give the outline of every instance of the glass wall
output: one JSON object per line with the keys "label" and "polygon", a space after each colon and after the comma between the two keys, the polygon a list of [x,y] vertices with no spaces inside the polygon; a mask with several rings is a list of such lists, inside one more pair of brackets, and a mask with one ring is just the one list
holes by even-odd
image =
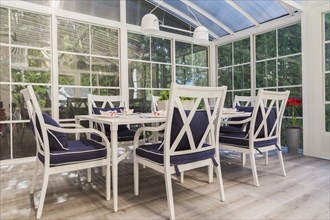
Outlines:
{"label": "glass wall", "polygon": [[324,84],[325,111],[325,130],[326,132],[330,132],[330,12],[329,12],[324,15],[324,69],[325,73],[324,78],[325,86]]}
{"label": "glass wall", "polygon": [[0,42],[0,141],[0,160],[5,159],[18,158],[35,155],[35,145],[33,133],[28,125],[29,123],[27,110],[24,105],[24,101],[20,91],[27,85],[33,85],[41,108],[46,112],[51,113],[51,63],[52,59],[50,50],[51,46],[51,17],[46,15],[1,7]]}
{"label": "glass wall", "polygon": [[223,85],[227,86],[227,96],[225,102],[225,107],[232,107],[233,101],[235,95],[246,96],[251,96],[251,79],[250,46],[250,38],[246,38],[238,41],[233,42],[217,47],[218,57],[218,74],[217,78],[218,86],[222,86]]}
{"label": "glass wall", "polygon": [[60,119],[72,119],[75,115],[88,114],[87,103],[87,94],[91,92],[100,95],[119,95],[119,49],[118,30],[74,21],[60,18],[57,21],[58,60],[59,104],[59,111]]}
{"label": "glass wall", "polygon": [[151,95],[159,96],[159,91],[169,89],[172,81],[171,49],[171,40],[162,38],[152,37],[134,33],[128,33],[128,75],[129,97],[130,108],[133,108],[137,112],[151,112]]}
{"label": "glass wall", "polygon": [[208,47],[194,44],[176,41],[175,44],[175,50],[176,58],[175,56],[176,72],[176,83],[185,85],[204,86],[208,86],[209,75],[208,70]]}

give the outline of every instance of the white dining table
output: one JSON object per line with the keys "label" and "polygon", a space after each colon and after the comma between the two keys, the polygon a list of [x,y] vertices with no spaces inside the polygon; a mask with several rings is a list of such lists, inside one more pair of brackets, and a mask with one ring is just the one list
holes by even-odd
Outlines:
{"label": "white dining table", "polygon": [[[102,115],[76,115],[75,118],[77,125],[82,121],[86,121],[107,124],[110,126],[111,136],[111,141],[110,143],[112,159],[112,173],[113,195],[113,200],[114,212],[118,211],[118,156],[117,158],[118,142],[117,138],[118,136],[118,125],[137,124],[143,124],[152,123],[157,124],[166,122],[166,116],[156,116],[152,113],[134,113],[132,114],[119,114],[115,117],[111,117]],[[248,117],[252,114],[248,112],[242,112],[228,111],[223,113],[221,116],[222,119],[225,119],[237,117]]]}

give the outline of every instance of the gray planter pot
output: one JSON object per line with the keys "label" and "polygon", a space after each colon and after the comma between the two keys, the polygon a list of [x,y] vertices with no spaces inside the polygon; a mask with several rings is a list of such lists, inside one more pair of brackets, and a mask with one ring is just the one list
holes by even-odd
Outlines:
{"label": "gray planter pot", "polygon": [[299,153],[300,140],[301,134],[301,128],[297,127],[289,127],[287,128],[286,129],[286,139],[288,150],[289,153],[291,154],[295,154],[295,155]]}

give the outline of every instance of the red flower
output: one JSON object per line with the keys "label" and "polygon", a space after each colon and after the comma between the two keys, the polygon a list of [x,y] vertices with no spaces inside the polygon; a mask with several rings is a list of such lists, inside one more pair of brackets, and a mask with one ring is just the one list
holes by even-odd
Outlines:
{"label": "red flower", "polygon": [[302,100],[298,98],[289,98],[287,102],[286,106],[293,106],[291,107],[300,106],[302,104]]}

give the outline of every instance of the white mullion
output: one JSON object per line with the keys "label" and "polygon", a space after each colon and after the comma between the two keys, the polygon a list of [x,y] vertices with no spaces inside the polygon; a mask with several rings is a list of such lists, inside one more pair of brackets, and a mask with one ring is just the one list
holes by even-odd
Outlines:
{"label": "white mullion", "polygon": [[276,33],[275,37],[276,41],[276,49],[275,47],[276,51],[276,59],[275,63],[276,79],[276,91],[278,91],[278,56],[279,58],[278,49],[278,29],[276,29],[275,33]]}
{"label": "white mullion", "polygon": [[[12,48],[11,43],[11,37],[9,37],[9,45],[8,49],[9,61],[9,93],[10,91],[9,100],[9,104],[10,108],[9,111],[10,117],[9,121],[10,133],[10,159],[13,159],[13,134],[12,117],[12,113],[13,115],[12,108],[12,86],[13,88],[12,81],[12,74],[11,49]],[[8,9],[8,23],[9,29],[8,27],[9,34],[10,36],[11,30],[11,9]]]}
{"label": "white mullion", "polygon": [[251,83],[250,92],[251,96],[256,96],[256,64],[255,62],[256,58],[255,35],[251,34],[250,37],[250,65],[251,79]]}
{"label": "white mullion", "polygon": [[176,42],[174,38],[171,41],[171,61],[172,65],[171,72],[172,70],[171,75],[172,82],[176,83],[176,48],[175,44]]}
{"label": "white mullion", "polygon": [[51,69],[52,69],[51,74],[51,94],[52,100],[51,104],[52,116],[57,120],[59,120],[59,97],[58,93],[59,89],[59,83],[58,79],[59,77],[58,58],[58,54],[57,50],[58,48],[57,33],[58,35],[57,28],[57,19],[56,15],[52,12],[51,19],[51,46],[52,50],[51,51],[51,57],[52,59],[51,64],[52,64]]}

